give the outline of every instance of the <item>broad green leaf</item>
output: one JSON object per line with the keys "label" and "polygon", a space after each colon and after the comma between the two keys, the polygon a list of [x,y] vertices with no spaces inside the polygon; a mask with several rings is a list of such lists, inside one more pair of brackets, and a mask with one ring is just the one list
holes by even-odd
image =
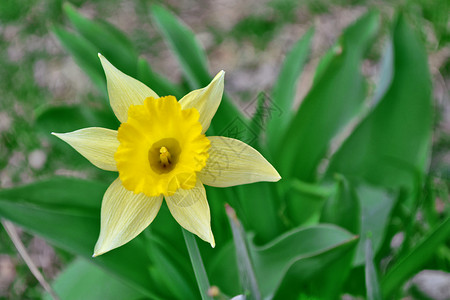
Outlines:
{"label": "broad green leaf", "polygon": [[158,286],[154,285],[147,269],[151,263],[146,253],[145,247],[141,239],[137,238],[116,250],[110,252],[99,257],[92,258],[93,251],[100,229],[100,212],[101,200],[107,186],[100,183],[71,178],[53,178],[46,181],[34,183],[29,185],[0,191],[0,216],[13,222],[27,230],[44,238],[60,248],[81,256],[113,273],[123,281],[147,295],[156,297],[159,293]]}
{"label": "broad green leaf", "polygon": [[347,279],[352,266],[351,264],[355,250],[356,242],[350,242],[342,244],[322,253],[312,257],[303,259],[294,264],[287,273],[274,298],[277,299],[292,299],[300,294],[309,295],[304,299],[335,299],[337,295],[342,294],[342,288]]}
{"label": "broad green leaf", "polygon": [[97,59],[97,64],[99,64],[98,60],[97,53],[100,52],[119,69],[124,72],[133,77],[137,77],[137,62],[138,58],[137,53],[132,44],[123,33],[111,25],[105,22],[98,22],[90,20],[86,18],[76,11],[71,4],[66,3],[64,6],[64,10],[71,23],[80,34],[83,37],[93,45],[95,46],[97,51],[90,54]]}
{"label": "broad green leaf", "polygon": [[106,80],[97,55],[98,51],[94,46],[83,38],[76,35],[56,25],[52,27],[52,31],[65,49],[73,56],[76,63],[90,78],[98,89],[106,94]]}
{"label": "broad green leaf", "polygon": [[138,74],[137,78],[142,82],[154,90],[160,97],[170,95],[174,96],[179,100],[186,94],[182,92],[179,87],[174,84],[162,76],[153,71],[146,60],[139,58],[138,63]]}
{"label": "broad green leaf", "polygon": [[369,12],[346,30],[340,40],[341,52],[336,54],[329,63],[321,76],[317,80],[304,100],[289,126],[286,133],[278,132],[285,135],[279,147],[273,154],[278,160],[277,164],[282,177],[294,176],[303,181],[310,182],[315,180],[317,166],[325,154],[333,137],[359,112],[365,97],[365,82],[360,70],[362,60],[366,51],[369,47],[378,29],[378,13]]}
{"label": "broad green leaf", "polygon": [[[209,73],[206,54],[197,41],[193,32],[170,12],[159,5],[153,5],[151,8],[151,14],[155,23],[159,29],[181,66],[182,71],[192,90],[205,87],[209,84],[212,78]],[[248,122],[225,94],[208,132],[210,135],[214,133],[217,134],[227,129],[234,118],[240,118],[242,122],[246,123]]]}
{"label": "broad green leaf", "polygon": [[294,44],[284,60],[279,74],[275,83],[271,94],[270,113],[267,123],[267,138],[270,147],[278,144],[283,133],[290,121],[293,115],[292,106],[295,96],[297,88],[297,82],[309,55],[310,47],[314,31],[311,27],[298,42]]}
{"label": "broad green leaf", "polygon": [[215,285],[219,287],[222,292],[229,295],[236,295],[242,292],[239,277],[239,273],[238,268],[236,264],[236,258],[235,249],[234,245],[233,240],[229,240],[222,248],[216,250],[215,255],[211,257],[210,261],[206,265],[209,276],[211,281],[211,285]]}
{"label": "broad green leaf", "polygon": [[256,300],[261,299],[261,295],[256,278],[254,269],[252,263],[250,259],[244,230],[241,223],[238,219],[234,210],[229,206],[227,206],[226,209],[229,221],[232,231],[236,254],[236,262],[238,267],[239,273],[240,282],[243,289],[243,293],[252,299]]}
{"label": "broad green leaf", "polygon": [[[144,295],[126,285],[97,266],[82,259],[76,259],[65,268],[58,276],[52,284],[53,288],[60,299],[69,300],[95,300],[99,299],[118,300],[126,299],[133,300],[142,299]],[[49,294],[45,294],[44,300],[53,300]]]}
{"label": "broad green leaf", "polygon": [[374,255],[370,238],[366,238],[365,247],[366,254],[365,263],[365,272],[366,292],[368,300],[380,300],[382,299],[379,286],[377,273],[376,268],[374,264]]}
{"label": "broad green leaf", "polygon": [[384,190],[379,188],[366,185],[360,185],[356,187],[357,200],[358,198],[361,211],[360,219],[359,221],[361,225],[360,230],[360,240],[357,248],[357,252],[353,264],[355,266],[362,265],[365,261],[365,248],[366,238],[368,234],[371,236],[372,248],[374,253],[376,254],[382,243],[386,232],[386,227],[389,221],[389,217],[395,204],[395,198]]}
{"label": "broad green leaf", "polygon": [[330,223],[335,224],[355,234],[359,233],[360,223],[361,223],[360,216],[359,201],[354,189],[348,181],[343,176],[336,176],[337,181],[336,190],[332,196],[328,198],[322,210],[321,218],[320,219],[321,223]]}
{"label": "broad green leaf", "polygon": [[383,299],[388,299],[391,294],[401,287],[403,283],[415,274],[436,252],[439,246],[449,240],[450,232],[450,218],[447,217],[447,219],[435,228],[418,244],[406,255],[398,260],[388,271],[381,281],[381,290],[383,295]]}
{"label": "broad green leaf", "polygon": [[267,242],[273,239],[280,233],[282,228],[278,214],[274,188],[274,183],[261,182],[235,187],[234,190],[240,203],[235,207],[240,210],[238,214],[246,229],[255,233],[256,240],[259,242]]}
{"label": "broad green leaf", "polygon": [[327,225],[319,225],[314,227],[304,228],[300,228],[284,234],[265,246],[259,247],[250,243],[250,252],[261,291],[264,298],[271,297],[277,289],[285,275],[292,267],[295,272],[297,284],[299,285],[303,284],[326,267],[353,249],[355,245],[357,238],[348,232],[338,227]]}
{"label": "broad green leaf", "polygon": [[332,195],[333,191],[330,187],[320,185],[301,181],[297,179],[290,180],[286,179],[282,184],[287,186],[287,190],[284,194],[286,205],[286,213],[290,220],[296,225],[310,225],[317,224],[320,218],[320,213],[325,202]]}
{"label": "broad green leaf", "polygon": [[370,183],[390,187],[404,186],[410,189],[415,185],[425,169],[431,138],[432,110],[430,88],[430,78],[425,51],[416,35],[407,23],[404,17],[400,16],[394,29],[393,39],[394,57],[394,75],[389,89],[376,107],[359,125],[332,158],[327,171],[328,176],[338,172],[350,179],[365,180]]}
{"label": "broad green leaf", "polygon": [[154,271],[164,288],[171,292],[169,293],[175,296],[179,299],[194,299],[199,298],[198,290],[196,288],[196,283],[191,276],[193,272],[191,266],[186,264],[187,260],[183,260],[179,252],[171,249],[170,245],[167,245],[154,235],[148,234],[147,252],[154,262]]}

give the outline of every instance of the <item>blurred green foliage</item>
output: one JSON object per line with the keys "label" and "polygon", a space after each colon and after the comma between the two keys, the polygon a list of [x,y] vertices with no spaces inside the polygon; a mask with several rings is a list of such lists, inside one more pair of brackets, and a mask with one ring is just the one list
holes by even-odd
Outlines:
{"label": "blurred green foliage", "polygon": [[[250,298],[301,299],[335,299],[344,293],[375,299],[397,299],[403,296],[402,285],[422,268],[450,270],[448,183],[444,178],[435,178],[429,168],[433,119],[432,93],[423,36],[413,25],[428,19],[432,23],[441,48],[448,42],[447,21],[436,3],[410,1],[391,20],[372,9],[344,31],[336,43],[322,58],[315,72],[312,86],[299,108],[294,110],[295,88],[310,55],[315,30],[310,30],[294,44],[286,57],[273,89],[258,96],[255,114],[250,120],[225,96],[209,132],[249,140],[279,169],[283,179],[278,183],[260,183],[225,189],[207,188],[217,246],[214,250],[204,243],[199,244],[210,283],[219,287],[223,297],[245,294]],[[95,170],[71,148],[52,137],[52,163],[46,167],[50,170],[62,160],[71,168],[91,172],[90,180],[56,177],[15,188],[0,190],[0,216],[10,220],[84,260],[75,259],[53,283],[62,300],[110,295],[119,299],[194,299],[200,297],[193,271],[180,229],[164,204],[158,217],[146,231],[127,245],[96,258],[90,258],[99,230],[100,207],[102,195],[115,174]],[[2,134],[0,168],[6,165],[12,150],[24,145],[32,149],[38,145],[37,136],[53,131],[69,131],[92,125],[116,129],[119,124],[108,106],[104,76],[96,53],[101,52],[119,69],[145,83],[161,95],[173,94],[179,97],[192,90],[206,85],[210,79],[207,56],[192,31],[167,9],[160,5],[141,3],[149,17],[176,58],[182,71],[183,82],[176,83],[155,72],[147,61],[141,58],[133,40],[104,20],[85,18],[73,5],[51,0],[46,23],[37,17],[26,30],[44,31],[49,24],[54,34],[96,86],[98,93],[93,95],[96,105],[86,105],[91,100],[68,106],[42,105],[41,99],[49,96],[32,82],[31,62],[37,58],[29,56],[20,68],[2,56],[1,85],[7,99],[23,98],[35,118],[14,126],[14,131]],[[270,1],[268,15],[252,15],[242,20],[227,33],[238,41],[248,39],[262,50],[284,25],[294,20],[295,1]],[[377,78],[375,92],[369,93],[368,80],[361,72],[362,64],[376,47],[384,49],[381,59],[383,63]],[[0,4],[0,19],[4,22],[17,22],[38,3],[25,5],[22,1],[5,1]],[[323,11],[328,7],[324,2],[307,1],[310,11]],[[404,235],[404,240],[397,250],[391,247],[393,236]],[[224,208],[226,202],[236,210],[237,219],[229,218]],[[17,82],[11,74],[18,74],[19,70],[28,76]],[[11,102],[1,102],[0,109],[11,108]],[[444,201],[444,209],[436,210],[437,201]],[[419,19],[414,11],[419,7],[423,15]],[[113,294],[109,283],[115,281]],[[332,148],[339,139],[337,150]]]}

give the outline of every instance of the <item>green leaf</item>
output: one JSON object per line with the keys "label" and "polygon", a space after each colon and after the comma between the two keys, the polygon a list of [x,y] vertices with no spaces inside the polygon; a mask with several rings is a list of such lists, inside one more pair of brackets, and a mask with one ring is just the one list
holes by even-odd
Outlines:
{"label": "green leaf", "polygon": [[274,183],[260,182],[241,186],[237,186],[234,188],[235,194],[239,200],[238,206],[235,206],[247,230],[253,231],[256,235],[256,239],[260,242],[266,242],[271,240],[277,236],[281,231],[281,223],[277,211],[277,204],[274,192]]}
{"label": "green leaf", "polygon": [[382,56],[381,63],[380,72],[373,98],[373,103],[376,104],[379,102],[388,90],[392,82],[394,72],[393,67],[394,69],[393,47],[392,40],[393,39],[389,38],[386,43]]}
{"label": "green leaf", "polygon": [[295,179],[290,180],[286,179],[283,184],[287,185],[287,192],[285,192],[286,212],[292,222],[296,225],[313,225],[319,222],[321,210],[325,202],[332,194],[333,190],[328,187],[305,182]]}
{"label": "green leaf", "polygon": [[267,131],[267,138],[270,146],[278,144],[282,135],[281,133],[285,131],[293,115],[292,106],[295,96],[297,88],[297,82],[299,77],[308,58],[314,30],[311,27],[298,42],[294,44],[284,60],[279,74],[277,80],[274,85],[271,96],[271,114],[268,120]]}
{"label": "green leaf", "polygon": [[190,87],[193,89],[199,88],[208,85],[211,79],[208,70],[207,59],[206,55],[196,39],[194,33],[183,24],[169,11],[158,5],[153,5],[151,8],[151,14],[156,24],[173,52],[180,63],[184,74],[189,83]]}
{"label": "green leaf", "polygon": [[313,84],[317,83],[319,78],[324,74],[328,67],[335,57],[340,55],[342,51],[342,48],[340,40],[339,42],[334,45],[321,57],[314,74]]}
{"label": "green leaf", "polygon": [[232,230],[234,243],[236,252],[236,262],[238,267],[239,273],[240,282],[243,289],[243,293],[252,299],[256,300],[261,299],[261,294],[258,285],[253,267],[249,255],[249,253],[246,241],[245,232],[240,222],[237,218],[235,211],[231,207],[227,205],[226,209],[230,225]]}
{"label": "green leaf", "polygon": [[365,261],[365,271],[366,291],[368,300],[379,300],[383,299],[381,296],[376,269],[374,263],[374,255],[370,238],[366,238],[365,247],[366,254]]}
{"label": "green leaf", "polygon": [[207,264],[209,277],[211,278],[211,284],[218,286],[223,293],[230,295],[235,295],[239,294],[242,290],[240,285],[238,268],[236,264],[237,258],[236,260],[235,249],[234,244],[232,239],[228,240],[221,248],[217,249],[215,255],[211,257],[209,263]]}
{"label": "green leaf", "polygon": [[123,33],[111,25],[105,22],[98,22],[90,20],[78,13],[71,4],[67,3],[64,6],[64,11],[72,24],[79,33],[88,41],[95,46],[97,51],[90,54],[96,57],[97,64],[100,64],[96,53],[100,52],[114,65],[123,72],[124,72],[133,77],[137,77],[137,62],[138,58],[137,53],[131,42],[128,39]]}
{"label": "green leaf", "polygon": [[[199,297],[198,291],[194,291],[196,284],[192,277],[192,267],[186,264],[187,258],[185,261],[178,251],[176,251],[153,234],[148,234],[147,252],[154,262],[154,270],[165,289],[169,290],[171,294],[175,296],[179,299],[195,299]],[[147,229],[145,233],[150,233]]]}
{"label": "green leaf", "polygon": [[208,278],[199,249],[197,243],[195,235],[183,228],[181,228],[192,265],[194,273],[201,297],[202,300],[212,300],[212,298],[208,293],[210,286]]}
{"label": "green leaf", "polygon": [[[117,279],[104,271],[100,268],[82,259],[76,259],[63,270],[58,276],[52,285],[56,293],[60,299],[69,300],[77,300],[81,299],[86,300],[107,299],[111,300],[134,299],[142,299],[144,295],[126,285]],[[45,294],[44,300],[51,300],[52,298],[49,294]]]}
{"label": "green leaf", "polygon": [[100,183],[71,178],[53,178],[46,181],[34,183],[24,186],[0,191],[0,216],[12,221],[25,229],[42,237],[61,248],[83,257],[120,277],[125,282],[147,295],[158,298],[158,286],[154,285],[147,269],[151,263],[146,253],[145,247],[141,239],[137,238],[116,250],[95,258],[91,258],[100,228],[100,212],[101,200],[107,186]]}
{"label": "green leaf", "polygon": [[153,89],[156,93],[160,96],[172,95],[179,99],[185,95],[180,89],[180,88],[168,80],[164,77],[153,71],[146,60],[139,58],[138,63],[138,74],[137,79]]}
{"label": "green leaf", "polygon": [[418,244],[406,255],[398,260],[388,271],[381,281],[381,288],[383,296],[383,299],[387,299],[394,292],[408,279],[416,272],[433,256],[440,245],[447,241],[450,235],[450,218],[447,217],[447,219],[431,231],[426,238],[425,238]]}
{"label": "green leaf", "polygon": [[249,145],[258,150],[260,150],[261,138],[261,133],[265,128],[265,122],[271,117],[266,113],[268,113],[267,102],[266,104],[267,97],[264,92],[260,92],[257,97],[256,110],[250,120],[249,125],[249,130],[246,131],[246,135],[245,140],[251,141]]}
{"label": "green leaf", "polygon": [[393,187],[404,186],[411,190],[424,172],[430,147],[432,118],[431,89],[426,54],[418,38],[402,16],[400,16],[395,27],[393,36],[394,58],[394,75],[391,86],[377,106],[359,125],[332,158],[327,171],[328,177],[335,173],[341,173],[350,180],[365,180],[372,184]]}
{"label": "green leaf", "polygon": [[343,176],[336,176],[337,182],[336,192],[332,196],[328,198],[323,208],[320,221],[322,223],[330,223],[335,224],[355,234],[359,233],[360,223],[361,222],[360,217],[359,201],[354,189],[348,181]]}
{"label": "green leaf", "polygon": [[48,107],[42,108],[36,112],[36,127],[42,132],[49,134],[52,132],[68,132],[87,127],[102,127],[117,130],[120,124],[110,109],[106,111],[80,105],[68,106]]}
{"label": "green leaf", "polygon": [[353,256],[355,251],[356,241],[337,246],[327,251],[312,257],[304,259],[293,265],[287,273],[274,298],[277,299],[292,299],[302,293],[309,296],[304,299],[335,299],[337,295],[342,294],[342,288],[347,279],[351,269]]}
{"label": "green leaf", "polygon": [[106,94],[106,80],[97,55],[98,51],[94,46],[83,38],[76,35],[56,25],[52,27],[52,31],[65,49],[73,56],[75,61],[90,78],[98,89]]}
{"label": "green leaf", "polygon": [[[362,60],[378,29],[378,14],[370,11],[353,25],[346,29],[340,41],[342,51],[334,55],[321,76],[317,80],[304,100],[289,126],[279,147],[273,154],[278,159],[279,171],[283,177],[294,176],[303,181],[309,182],[314,181],[317,167],[327,150],[331,140],[360,110],[365,96],[365,83],[360,71]],[[275,155],[280,152],[284,155]]]}
{"label": "green leaf", "polygon": [[327,225],[319,225],[313,227],[297,229],[283,235],[265,246],[260,247],[250,244],[250,252],[258,281],[263,297],[266,298],[274,294],[280,283],[289,269],[294,268],[296,276],[297,285],[307,282],[313,276],[333,262],[352,250],[356,244],[357,238],[348,232],[338,227]]}
{"label": "green leaf", "polygon": [[386,232],[386,228],[388,224],[390,215],[395,203],[394,197],[386,192],[385,190],[375,187],[366,185],[360,185],[356,187],[357,198],[359,199],[359,205],[361,209],[360,222],[361,226],[360,233],[360,239],[354,261],[354,266],[362,265],[365,261],[365,249],[366,237],[370,235],[374,253],[376,254],[382,243]]}

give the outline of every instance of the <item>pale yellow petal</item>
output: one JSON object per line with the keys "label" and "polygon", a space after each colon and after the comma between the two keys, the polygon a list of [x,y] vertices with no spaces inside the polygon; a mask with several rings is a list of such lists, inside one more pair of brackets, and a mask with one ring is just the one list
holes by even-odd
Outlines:
{"label": "pale yellow petal", "polygon": [[269,181],[273,182],[282,179],[275,169],[259,152],[250,146],[238,140],[230,138],[217,136],[208,137],[211,142],[211,146],[209,150],[209,157],[205,167],[199,172],[197,176],[204,184],[217,187],[225,187],[262,181]]}
{"label": "pale yellow petal", "polygon": [[67,133],[51,133],[70,145],[93,164],[102,169],[110,171],[117,171],[116,162],[114,159],[114,155],[119,145],[119,142],[117,138],[117,131],[98,127],[91,127],[82,129]]}
{"label": "pale yellow petal", "polygon": [[215,243],[210,224],[210,209],[206,197],[206,193],[203,185],[198,179],[196,185],[194,188],[186,190],[184,189],[178,189],[173,196],[167,196],[165,197],[169,210],[178,223],[187,230],[195,234],[205,241],[209,243],[214,247]]}
{"label": "pale yellow petal", "polygon": [[206,132],[210,125],[211,121],[217,110],[220,104],[222,98],[224,86],[224,77],[225,73],[224,71],[220,71],[211,82],[207,87],[201,89],[195,90],[186,95],[179,101],[183,109],[191,108],[195,108],[199,111],[200,115],[199,121],[202,125],[203,129],[202,133]]}
{"label": "pale yellow petal", "polygon": [[151,89],[139,81],[125,74],[112,65],[105,57],[100,54],[98,54],[107,79],[107,87],[111,106],[116,116],[121,123],[126,122],[128,115],[128,108],[132,105],[141,105],[147,97],[159,98],[159,96]]}
{"label": "pale yellow petal", "polygon": [[110,185],[103,198],[101,212],[101,224],[100,235],[95,247],[93,256],[97,256],[123,245],[133,239],[147,227],[153,221],[159,210],[162,202],[162,196],[148,197],[143,194],[136,194],[124,188],[119,178]]}

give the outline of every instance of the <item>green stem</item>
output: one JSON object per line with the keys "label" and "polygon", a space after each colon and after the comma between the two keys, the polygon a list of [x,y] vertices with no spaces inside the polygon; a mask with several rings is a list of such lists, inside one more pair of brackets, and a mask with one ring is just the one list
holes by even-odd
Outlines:
{"label": "green stem", "polygon": [[210,287],[208,279],[202,260],[195,237],[192,233],[182,228],[182,230],[185,241],[189,254],[190,258],[194,271],[196,277],[202,300],[212,300],[212,298],[208,295],[208,291]]}

